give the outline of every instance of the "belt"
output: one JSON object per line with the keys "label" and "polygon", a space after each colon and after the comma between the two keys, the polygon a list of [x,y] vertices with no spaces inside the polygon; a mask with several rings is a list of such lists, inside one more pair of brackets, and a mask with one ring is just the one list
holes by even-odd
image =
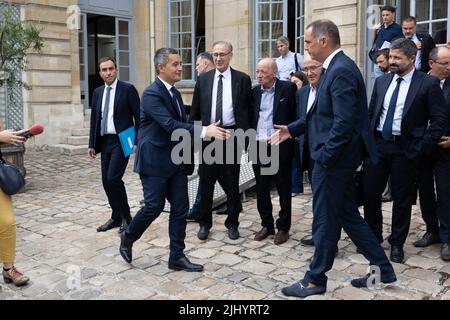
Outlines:
{"label": "belt", "polygon": [[386,141],[394,142],[402,140],[401,139],[401,135],[392,135],[390,139],[385,139],[382,135],[382,133],[378,131],[375,131],[375,137],[378,137]]}

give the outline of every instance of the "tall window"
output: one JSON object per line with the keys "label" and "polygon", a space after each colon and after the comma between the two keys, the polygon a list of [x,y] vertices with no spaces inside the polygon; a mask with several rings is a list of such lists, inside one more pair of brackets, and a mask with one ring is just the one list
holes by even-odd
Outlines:
{"label": "tall window", "polygon": [[447,0],[423,0],[419,1],[415,1],[415,15],[418,20],[417,32],[422,33],[426,33],[430,34],[433,38],[436,44],[443,44],[447,43],[449,9]]}
{"label": "tall window", "polygon": [[178,50],[182,58],[183,67],[182,74],[182,80],[195,80],[195,42],[194,13],[195,0],[170,0],[168,3],[168,17],[169,21],[168,25],[169,31],[169,47],[171,47]]}
{"label": "tall window", "polygon": [[287,0],[256,0],[255,3],[254,27],[255,43],[255,65],[262,57],[276,57],[279,55],[276,46],[276,39],[281,36],[287,34]]}
{"label": "tall window", "polygon": [[295,13],[296,11],[295,34],[295,52],[298,52],[303,54],[304,50],[304,31],[305,25],[304,21],[305,9],[305,0],[297,0],[295,4],[296,6]]}

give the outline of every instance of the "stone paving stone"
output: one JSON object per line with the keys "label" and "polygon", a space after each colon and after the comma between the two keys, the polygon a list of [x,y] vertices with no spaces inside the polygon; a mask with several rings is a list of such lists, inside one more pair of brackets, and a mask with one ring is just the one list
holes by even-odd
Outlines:
{"label": "stone paving stone", "polygon": [[252,289],[248,288],[245,288],[240,290],[232,292],[229,296],[228,298],[231,300],[261,300],[265,298],[266,297],[266,293]]}
{"label": "stone paving stone", "polygon": [[228,280],[233,282],[235,283],[239,283],[251,277],[251,275],[247,273],[241,272],[236,272],[232,274],[232,275],[228,277]]}
{"label": "stone paving stone", "polygon": [[216,255],[213,259],[211,259],[212,262],[218,264],[232,266],[237,264],[244,260],[243,259],[236,255],[225,253],[227,254],[220,254]]}
{"label": "stone paving stone", "polygon": [[432,283],[436,283],[440,280],[441,276],[440,274],[433,271],[421,269],[419,268],[412,268],[403,272],[403,274],[412,278],[414,278],[428,281]]}
{"label": "stone paving stone", "polygon": [[193,281],[192,280],[192,285],[203,290],[208,288],[212,286],[217,284],[218,280],[213,278],[209,277],[202,276],[197,279]]}
{"label": "stone paving stone", "polygon": [[244,285],[252,288],[256,290],[268,293],[278,288],[279,284],[276,282],[262,278],[253,278],[242,281]]}
{"label": "stone paving stone", "polygon": [[253,260],[258,259],[266,255],[266,253],[260,251],[254,250],[247,250],[240,252],[239,255],[246,258]]}
{"label": "stone paving stone", "polygon": [[429,294],[433,296],[435,296],[442,291],[443,291],[444,287],[432,282],[416,279],[415,279],[408,285],[412,288]]}
{"label": "stone paving stone", "polygon": [[428,259],[423,257],[417,256],[410,256],[405,262],[406,265],[418,267],[425,269],[438,269],[442,268],[443,264],[441,260],[435,259]]}
{"label": "stone paving stone", "polygon": [[342,300],[346,300],[350,299],[355,300],[370,300],[374,298],[375,297],[374,293],[370,291],[367,289],[360,289],[352,287],[344,287],[346,288],[339,289],[334,292],[333,295],[334,298]]}
{"label": "stone paving stone", "polygon": [[259,261],[250,261],[246,263],[243,263],[245,264],[239,266],[239,269],[245,272],[258,275],[265,275],[271,272],[276,269],[276,266],[268,263],[264,263]]}
{"label": "stone paving stone", "polygon": [[165,283],[164,283],[156,288],[155,289],[158,294],[174,295],[178,295],[188,290],[187,287],[175,281],[169,281]]}

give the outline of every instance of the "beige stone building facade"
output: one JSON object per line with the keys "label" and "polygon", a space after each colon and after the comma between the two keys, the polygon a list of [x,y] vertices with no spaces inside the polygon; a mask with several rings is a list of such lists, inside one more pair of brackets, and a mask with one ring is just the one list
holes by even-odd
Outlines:
{"label": "beige stone building facade", "polygon": [[354,59],[363,72],[369,88],[373,79],[372,66],[367,57],[367,50],[372,41],[371,26],[378,21],[378,10],[381,5],[390,4],[397,7],[397,20],[406,15],[416,15],[419,20],[419,29],[430,33],[437,43],[447,43],[449,38],[449,0],[367,0],[363,1],[347,0],[119,0],[13,0],[13,4],[20,10],[20,19],[41,25],[45,44],[42,55],[31,53],[28,58],[30,64],[22,76],[34,88],[30,91],[23,90],[23,128],[35,123],[42,123],[46,128],[45,133],[28,142],[29,146],[51,146],[56,151],[75,153],[86,152],[90,97],[94,88],[101,84],[96,68],[96,60],[105,55],[113,55],[118,59],[120,79],[134,83],[140,94],[154,80],[155,74],[152,59],[155,50],[160,47],[169,46],[180,49],[183,60],[183,79],[178,85],[182,90],[186,104],[190,104],[195,77],[195,57],[199,52],[210,49],[214,41],[227,40],[234,45],[233,67],[249,74],[253,79],[255,64],[260,58],[266,56],[277,57],[274,40],[281,35],[287,35],[291,40],[291,51],[303,52],[303,29],[309,22],[321,18],[332,19],[340,27],[342,46],[345,52]]}

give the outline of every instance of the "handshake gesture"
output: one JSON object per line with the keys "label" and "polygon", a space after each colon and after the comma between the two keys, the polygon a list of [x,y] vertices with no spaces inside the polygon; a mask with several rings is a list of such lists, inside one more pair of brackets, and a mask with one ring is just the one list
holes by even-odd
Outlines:
{"label": "handshake gesture", "polygon": [[213,123],[206,127],[206,130],[205,135],[208,137],[212,137],[221,140],[225,140],[231,137],[230,136],[230,131],[226,129],[219,127],[220,123],[220,120],[214,123]]}

